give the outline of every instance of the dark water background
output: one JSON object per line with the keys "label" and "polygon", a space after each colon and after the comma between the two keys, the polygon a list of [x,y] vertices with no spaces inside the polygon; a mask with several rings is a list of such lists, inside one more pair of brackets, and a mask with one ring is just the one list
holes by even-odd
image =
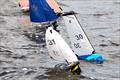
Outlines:
{"label": "dark water background", "polygon": [[[57,70],[53,67],[57,64],[60,64],[61,62],[50,59],[48,52],[45,45],[44,38],[45,29],[43,26],[42,28],[36,24],[30,23],[28,14],[22,13],[19,8],[17,4],[18,4],[18,0],[0,0],[0,80],[119,80],[120,78],[120,0],[58,0],[59,3],[65,11],[73,10],[77,12],[78,13],[77,17],[81,23],[84,29],[90,40],[97,52],[100,52],[106,59],[106,60],[103,64],[99,65],[88,63],[90,62],[80,61],[82,65],[80,65],[83,72],[82,75],[84,76],[74,76],[67,72]],[[39,35],[39,39],[34,38],[34,34],[35,34]],[[64,32],[64,37],[66,37],[66,35]]]}

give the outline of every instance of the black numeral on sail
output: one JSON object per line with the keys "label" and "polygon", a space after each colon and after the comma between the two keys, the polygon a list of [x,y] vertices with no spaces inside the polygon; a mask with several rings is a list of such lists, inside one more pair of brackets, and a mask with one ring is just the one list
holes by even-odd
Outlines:
{"label": "black numeral on sail", "polygon": [[80,44],[78,43],[74,43],[74,47],[77,48],[81,48]]}
{"label": "black numeral on sail", "polygon": [[75,36],[77,40],[83,39],[83,36],[80,34],[76,35]]}
{"label": "black numeral on sail", "polygon": [[52,40],[48,40],[49,44],[49,45],[53,45],[56,44],[53,38]]}

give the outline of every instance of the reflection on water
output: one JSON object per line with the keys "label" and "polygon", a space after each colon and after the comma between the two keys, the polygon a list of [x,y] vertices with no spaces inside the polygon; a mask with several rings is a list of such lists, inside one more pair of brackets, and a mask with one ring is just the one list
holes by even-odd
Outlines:
{"label": "reflection on water", "polygon": [[68,71],[64,70],[64,69],[67,64],[63,63],[61,63],[54,66],[56,67],[53,68],[46,68],[42,67],[44,68],[40,67],[43,69],[45,69],[45,73],[44,74],[35,76],[35,78],[33,79],[38,80],[82,80],[80,79],[85,80],[98,80],[98,79],[91,77],[83,75],[85,74],[76,75],[78,74],[74,75],[75,74],[71,73],[71,71]]}
{"label": "reflection on water", "polygon": [[20,17],[19,19],[18,17],[18,22],[21,26],[25,27],[29,27],[30,25],[30,21],[28,17]]}
{"label": "reflection on water", "polygon": [[36,79],[41,80],[47,79],[50,80],[80,80],[80,76],[78,75],[73,75],[72,73],[62,70],[57,70],[59,69],[55,70],[57,69],[47,69],[45,74],[44,75],[40,75],[36,77]]}

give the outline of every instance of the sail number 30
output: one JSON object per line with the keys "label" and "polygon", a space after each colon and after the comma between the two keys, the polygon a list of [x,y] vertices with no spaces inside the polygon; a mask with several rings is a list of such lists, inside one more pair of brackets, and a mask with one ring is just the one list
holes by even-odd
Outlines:
{"label": "sail number 30", "polygon": [[[77,34],[79,35],[75,35],[77,41],[78,40],[83,39],[83,38],[82,34]],[[81,48],[81,47],[80,43],[75,43],[73,44],[75,48]]]}
{"label": "sail number 30", "polygon": [[80,34],[76,35],[75,36],[77,40],[83,39],[83,36]]}

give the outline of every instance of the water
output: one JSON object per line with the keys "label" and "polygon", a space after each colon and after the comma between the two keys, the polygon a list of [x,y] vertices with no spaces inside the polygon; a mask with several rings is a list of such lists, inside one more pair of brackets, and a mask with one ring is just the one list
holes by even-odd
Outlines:
{"label": "water", "polygon": [[[61,62],[53,60],[49,57],[48,52],[45,45],[44,38],[45,28],[38,27],[37,24],[30,23],[28,14],[22,13],[17,5],[18,4],[16,0],[1,0],[0,5],[0,80],[118,80],[120,79],[119,75],[120,73],[119,69],[120,65],[120,49],[119,51],[120,45],[120,13],[119,15],[120,11],[119,9],[120,5],[120,1],[118,0],[58,0],[58,1],[64,10],[65,11],[73,10],[77,12],[78,13],[77,17],[81,23],[84,29],[90,40],[97,52],[101,53],[107,59],[104,63],[100,65],[92,64],[88,62],[82,61],[80,61],[81,65],[80,65],[83,72],[80,76],[76,75],[72,75],[71,73],[59,70],[53,67],[56,65],[61,63]],[[36,40],[32,34],[37,34],[41,38]],[[66,38],[66,33],[65,32],[62,36]],[[61,30],[65,28],[61,27]]]}

